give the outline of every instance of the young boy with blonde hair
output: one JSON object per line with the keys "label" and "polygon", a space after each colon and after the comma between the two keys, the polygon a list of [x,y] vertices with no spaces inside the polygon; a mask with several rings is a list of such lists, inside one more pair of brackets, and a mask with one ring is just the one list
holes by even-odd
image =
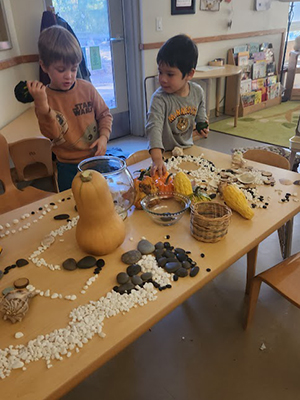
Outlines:
{"label": "young boy with blonde hair", "polygon": [[193,145],[193,133],[196,122],[198,127],[201,123],[205,124],[199,130],[200,136],[207,137],[209,131],[207,121],[204,92],[202,88],[191,80],[194,74],[198,58],[198,50],[196,44],[187,36],[182,34],[170,38],[159,50],[156,61],[158,66],[159,82],[161,86],[153,95],[151,99],[150,108],[147,118],[146,131],[149,141],[149,148],[152,160],[151,174],[156,172],[160,175],[166,172],[166,166],[163,160],[163,152],[172,150],[176,147],[186,148]]}
{"label": "young boy with blonde hair", "polygon": [[50,83],[46,88],[40,81],[27,81],[28,90],[34,99],[36,113],[40,127],[41,133],[52,141],[53,145],[52,149],[57,159],[58,183],[60,191],[70,188],[73,179],[77,172],[77,166],[79,162],[86,158],[105,154],[111,131],[112,117],[106,104],[93,85],[89,82],[76,78],[77,70],[82,57],[80,45],[74,36],[64,28],[54,25],[42,31],[39,38],[38,45],[41,69],[49,75]]}

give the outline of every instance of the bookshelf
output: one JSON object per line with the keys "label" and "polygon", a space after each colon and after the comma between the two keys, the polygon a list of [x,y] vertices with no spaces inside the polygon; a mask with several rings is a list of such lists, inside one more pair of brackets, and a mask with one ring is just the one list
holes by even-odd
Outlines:
{"label": "bookshelf", "polygon": [[[234,52],[234,49],[229,49],[227,63],[231,65],[236,65],[238,64],[243,67],[242,77],[240,91],[240,101],[238,113],[238,117],[244,117],[254,112],[280,104],[281,102],[280,84],[278,82],[278,78],[276,74],[276,67],[275,62],[267,64],[262,58],[263,53],[260,60],[260,54],[263,51],[251,52],[250,44],[247,49],[241,46],[240,52]],[[234,115],[235,110],[234,103],[234,96],[236,81],[232,77],[228,77],[226,83],[225,106],[225,114]]]}

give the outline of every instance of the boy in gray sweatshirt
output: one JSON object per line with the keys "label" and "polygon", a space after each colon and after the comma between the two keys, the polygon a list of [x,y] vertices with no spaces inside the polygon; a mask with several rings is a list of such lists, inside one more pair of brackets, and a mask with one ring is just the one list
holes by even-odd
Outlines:
{"label": "boy in gray sweatshirt", "polygon": [[[201,122],[207,122],[204,91],[199,85],[190,81],[193,77],[197,63],[198,55],[198,50],[196,44],[187,36],[182,34],[170,38],[160,49],[156,58],[158,68],[160,88],[156,90],[151,99],[149,112],[147,116],[146,131],[149,142],[149,148],[152,160],[151,175],[156,172],[160,175],[166,172],[166,166],[163,160],[163,152],[172,150],[176,147],[186,148],[193,146],[193,131],[196,123]],[[200,130],[199,134],[203,137],[207,137],[209,131],[208,127]]]}

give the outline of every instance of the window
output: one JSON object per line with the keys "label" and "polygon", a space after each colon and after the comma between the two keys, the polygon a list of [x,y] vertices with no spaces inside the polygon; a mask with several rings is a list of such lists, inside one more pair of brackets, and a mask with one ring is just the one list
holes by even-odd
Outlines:
{"label": "window", "polygon": [[91,81],[98,91],[110,109],[116,107],[115,85],[114,84],[110,37],[108,7],[107,0],[53,0],[52,2],[56,13],[66,21],[71,27],[79,40],[88,68],[91,73]]}

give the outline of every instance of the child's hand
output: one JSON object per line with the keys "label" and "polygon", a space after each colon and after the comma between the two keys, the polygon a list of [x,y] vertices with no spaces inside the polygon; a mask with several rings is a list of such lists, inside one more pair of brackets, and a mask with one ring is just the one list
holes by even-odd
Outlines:
{"label": "child's hand", "polygon": [[205,138],[209,137],[208,136],[209,130],[209,128],[207,128],[202,130],[201,129],[200,136],[201,136]]}
{"label": "child's hand", "polygon": [[41,82],[37,81],[27,81],[27,84],[28,90],[31,95],[34,99],[35,106],[40,114],[47,114],[49,111],[49,105],[47,96],[46,92],[46,88]]}
{"label": "child's hand", "polygon": [[96,147],[95,157],[96,156],[100,156],[105,155],[107,148],[107,137],[103,135],[102,134],[90,147],[91,149]]}
{"label": "child's hand", "polygon": [[162,158],[160,159],[162,160],[154,161],[153,161],[150,172],[151,176],[155,176],[156,171],[159,176],[163,176],[167,171],[166,165],[165,164]]}

